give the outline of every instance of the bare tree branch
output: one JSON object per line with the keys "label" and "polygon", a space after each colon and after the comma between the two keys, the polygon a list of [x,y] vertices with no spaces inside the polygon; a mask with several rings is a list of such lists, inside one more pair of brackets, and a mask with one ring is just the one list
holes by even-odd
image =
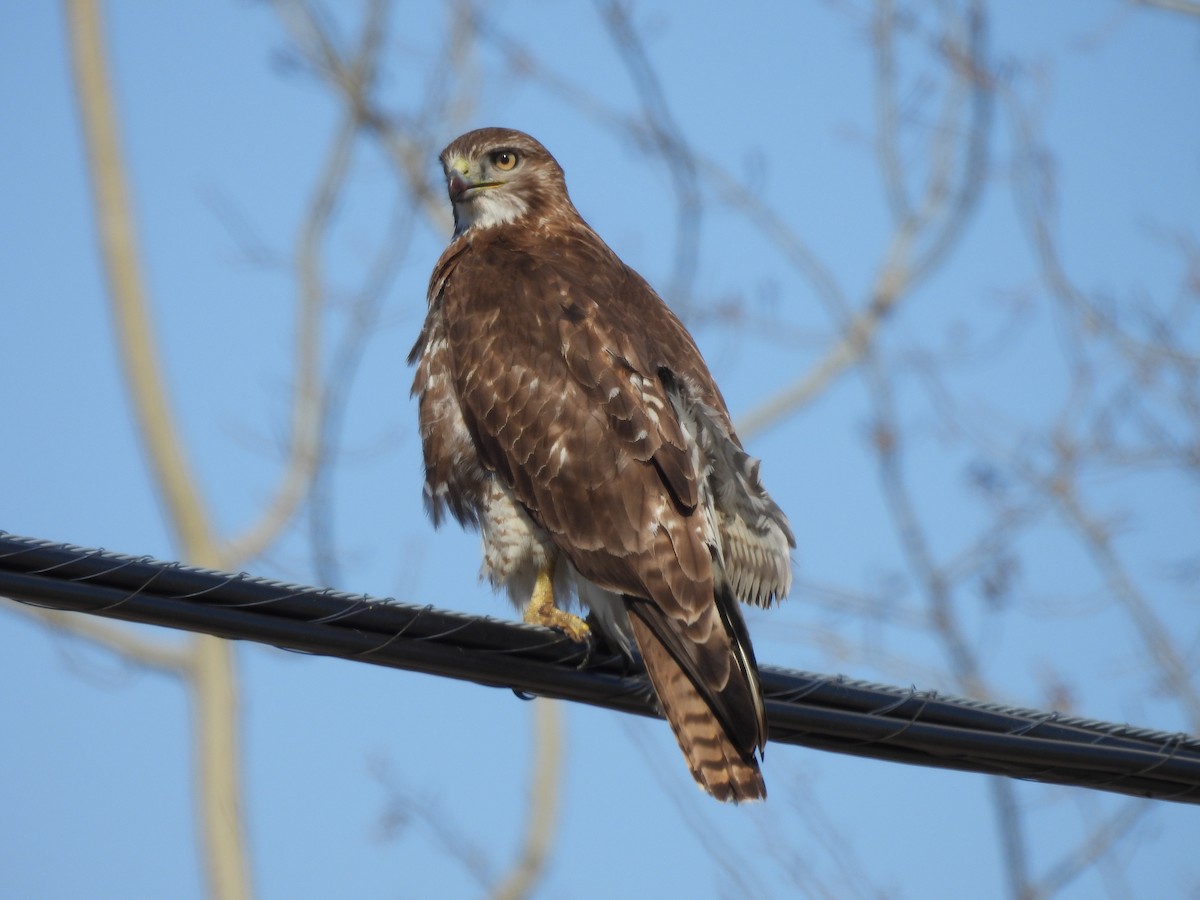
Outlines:
{"label": "bare tree branch", "polygon": [[521,854],[508,873],[498,883],[492,895],[499,900],[517,900],[531,895],[538,882],[544,874],[555,832],[563,753],[561,709],[557,701],[539,697],[534,703],[534,747],[530,785],[528,817]]}
{"label": "bare tree branch", "polygon": [[1165,687],[1184,705],[1191,730],[1200,732],[1200,691],[1193,682],[1189,667],[1166,626],[1130,576],[1115,550],[1110,534],[1082,504],[1072,480],[1068,478],[1057,477],[1046,487],[1059,502],[1061,511],[1083,539],[1110,591],[1125,609],[1146,649],[1148,657],[1161,671]]}
{"label": "bare tree branch", "polygon": [[676,234],[673,269],[665,293],[681,314],[685,314],[690,301],[699,252],[699,221],[703,210],[696,159],[674,118],[658,77],[631,19],[629,8],[619,0],[596,0],[596,6],[608,29],[613,43],[633,81],[642,105],[642,125],[649,140],[663,160],[676,199]]}
{"label": "bare tree branch", "polygon": [[1200,16],[1200,4],[1191,0],[1132,0],[1133,5],[1157,9],[1194,16]]}
{"label": "bare tree branch", "polygon": [[1050,897],[1064,889],[1074,880],[1110,853],[1115,844],[1128,836],[1136,824],[1144,819],[1152,807],[1142,799],[1124,802],[1118,812],[1097,824],[1074,851],[1066,855],[1030,889],[1030,898]]}
{"label": "bare tree branch", "polygon": [[393,219],[386,231],[388,237],[368,267],[364,281],[351,303],[348,327],[331,359],[325,393],[319,465],[310,487],[307,506],[309,517],[308,533],[314,569],[321,584],[331,585],[343,584],[339,566],[333,519],[334,474],[340,453],[339,439],[347,403],[368,343],[380,318],[386,291],[391,284],[413,238],[419,212],[419,201],[409,193],[393,206]]}
{"label": "bare tree branch", "polygon": [[[315,7],[304,0],[276,0],[275,6],[285,27],[289,30],[297,47],[314,70],[328,78],[358,122],[376,136],[406,185],[420,200],[425,215],[448,232],[450,220],[443,195],[432,186],[427,175],[432,146],[428,141],[415,139],[420,124],[416,119],[403,131],[393,127],[389,117],[376,106],[370,94],[370,85],[357,76],[353,65],[343,59]],[[473,27],[469,3],[463,3],[467,11],[453,17],[459,26],[454,31],[452,60],[460,60],[470,43],[462,34]]]}
{"label": "bare tree branch", "polygon": [[[888,78],[894,75],[894,19],[890,2],[880,3],[875,28],[877,79],[877,147],[895,225],[867,303],[848,322],[840,311],[836,318],[842,335],[798,381],[780,391],[739,419],[739,431],[748,438],[783,420],[827,389],[839,375],[857,363],[867,351],[880,325],[900,302],[910,294],[961,237],[968,218],[977,205],[985,179],[991,115],[991,83],[986,60],[986,17],[981,3],[973,3],[961,19],[947,14],[947,30],[964,32],[944,40],[943,51],[949,76],[941,122],[934,132],[924,193],[915,208],[908,198],[899,160],[899,122]],[[965,129],[958,126],[964,97],[970,97],[968,120]]]}
{"label": "bare tree branch", "polygon": [[165,513],[187,555],[202,564],[216,565],[219,561],[205,508],[194,481],[165,390],[153,332],[152,318],[139,264],[140,253],[125,174],[97,0],[67,0],[76,93],[84,126],[98,231],[127,385],[137,417],[140,437],[166,508]]}
{"label": "bare tree branch", "polygon": [[[223,562],[213,537],[210,522],[197,489],[164,390],[147,299],[138,267],[140,256],[125,176],[98,8],[96,0],[69,0],[67,8],[77,95],[84,124],[95,201],[96,219],[126,374],[126,385],[136,410],[141,437],[167,517],[186,558],[201,565],[218,566]],[[197,788],[201,814],[200,829],[207,852],[207,871],[213,893],[224,900],[240,900],[251,894],[240,810],[241,790],[237,765],[236,700],[231,650],[225,642],[203,635],[192,640],[191,682],[196,704],[196,751],[200,772]]]}
{"label": "bare tree branch", "polygon": [[191,653],[184,645],[164,640],[147,640],[130,628],[116,625],[96,617],[79,615],[59,610],[21,605],[10,607],[13,611],[20,611],[60,631],[85,640],[110,651],[135,664],[177,677],[187,675],[191,664]]}

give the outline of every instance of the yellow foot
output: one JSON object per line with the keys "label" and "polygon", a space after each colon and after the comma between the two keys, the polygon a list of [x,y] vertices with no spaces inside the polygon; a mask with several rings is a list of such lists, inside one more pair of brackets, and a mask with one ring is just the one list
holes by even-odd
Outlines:
{"label": "yellow foot", "polygon": [[551,572],[553,567],[539,571],[530,601],[524,612],[524,620],[528,623],[551,628],[563,632],[572,640],[578,643],[584,643],[588,640],[590,629],[583,619],[560,609],[555,605]]}

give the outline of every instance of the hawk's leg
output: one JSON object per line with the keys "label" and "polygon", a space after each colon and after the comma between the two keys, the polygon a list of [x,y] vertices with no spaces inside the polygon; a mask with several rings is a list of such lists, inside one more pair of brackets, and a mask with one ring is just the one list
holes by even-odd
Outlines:
{"label": "hawk's leg", "polygon": [[553,579],[554,559],[538,572],[530,601],[524,612],[524,620],[529,623],[551,628],[563,632],[572,640],[578,643],[583,643],[589,640],[589,626],[579,617],[558,608],[555,603],[553,588]]}

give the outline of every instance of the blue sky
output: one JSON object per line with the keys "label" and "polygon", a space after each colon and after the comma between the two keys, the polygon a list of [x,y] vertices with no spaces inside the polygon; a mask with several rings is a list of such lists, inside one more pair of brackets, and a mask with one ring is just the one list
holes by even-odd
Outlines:
{"label": "blue sky", "polygon": [[[296,237],[339,112],[326,87],[289,61],[287,34],[266,4],[107,4],[107,36],[142,252],[170,393],[206,499],[223,532],[243,528],[271,493],[286,432]],[[259,896],[472,897],[484,889],[438,835],[453,833],[495,879],[513,856],[523,822],[533,707],[504,691],[240,645],[249,844]],[[752,809],[721,808],[694,791],[666,725],[564,706],[568,750],[558,833],[540,896],[585,898],[623,888],[668,896],[821,896],[823,890],[901,897],[1004,896],[1003,865],[984,778],[772,746],[764,766],[772,800]],[[10,3],[0,10],[0,149],[0,291],[7,309],[0,361],[6,414],[0,435],[0,529],[163,559],[178,557],[136,443],[108,315],[60,6]],[[52,897],[202,897],[190,781],[189,706],[181,686],[0,607],[0,707],[8,724],[0,749],[0,895]],[[992,11],[990,45],[1053,156],[1061,258],[1079,287],[1100,296],[1175,303],[1188,277],[1175,239],[1195,240],[1200,202],[1200,28],[1196,19],[1110,3],[1003,5]],[[854,5],[637,3],[634,16],[675,121],[691,147],[743,179],[804,239],[857,307],[878,275],[891,228],[872,144],[875,128],[868,17]],[[969,428],[1015,447],[1065,401],[1064,327],[1019,224],[1011,115],[1000,102],[981,204],[948,260],[888,319],[878,353],[895,371],[907,473],[935,553],[950,558],[988,521],[988,505],[963,486],[980,453],[947,427],[923,389],[923,360],[936,359]],[[798,594],[780,610],[748,615],[760,662],[958,692],[941,647],[926,634],[818,601],[823,588],[888,599],[896,617],[921,606],[881,493],[870,438],[875,411],[863,377],[849,372],[804,410],[748,442],[797,533]],[[449,528],[435,534],[421,512],[419,458],[405,357],[423,317],[425,282],[446,236],[422,218],[392,281],[348,401],[334,490],[342,589],[494,615],[512,611],[477,580],[478,539]],[[988,681],[1012,702],[1041,708],[1056,678],[1070,683],[1075,713],[1171,730],[1187,728],[1086,553],[1059,517],[1048,513],[1014,543],[1021,562],[1015,593],[1000,610],[961,590],[959,614]],[[737,418],[804,374],[838,337],[813,290],[752,222],[705,187],[698,269],[685,312]],[[467,127],[500,123],[532,132],[561,160],[577,207],[624,259],[662,288],[671,280],[676,224],[669,168],[610,131],[585,107],[511,71],[486,39],[454,87],[473,104],[462,120],[433,124],[439,147]],[[1086,481],[1087,498],[1112,526],[1119,550],[1196,667],[1196,480],[1162,467],[1120,479]],[[592,4],[534,1],[489,8],[494,29],[527,41],[544,67],[627,117],[640,99]],[[1058,896],[1134,895],[1171,897],[1200,889],[1194,811],[1161,803],[1139,819],[1111,869],[1083,874]],[[398,192],[387,161],[364,140],[325,260],[335,299],[352,291],[395,218]],[[1096,794],[1020,785],[1033,873],[1038,877],[1124,801]],[[392,15],[383,94],[391,109],[406,110],[433,87],[427,73],[442,51],[446,16],[439,4],[407,5]],[[940,70],[915,38],[898,58],[902,106],[926,135]],[[297,582],[315,579],[300,525],[249,570]],[[903,144],[911,189],[920,186],[923,140]],[[1196,352],[1195,322],[1178,339]]]}

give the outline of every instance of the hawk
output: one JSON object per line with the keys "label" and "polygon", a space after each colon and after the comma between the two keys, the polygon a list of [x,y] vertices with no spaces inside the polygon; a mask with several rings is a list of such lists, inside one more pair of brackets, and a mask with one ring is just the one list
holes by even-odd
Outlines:
{"label": "hawk", "polygon": [[787,519],[760,482],[759,464],[743,451],[720,393],[689,333],[645,280],[623,262],[586,223],[569,199],[562,168],[541,144],[521,131],[484,127],[455,139],[441,154],[456,230],[429,279],[427,316],[411,354],[425,469],[424,500],[435,527],[448,512],[462,525],[480,529],[485,573],[495,588],[505,588],[527,621],[558,629],[579,642],[589,638],[588,624],[559,605],[574,601],[589,608],[600,630],[628,651],[634,644],[697,784],[722,801],[766,798],[757,758],[766,746],[767,725],[754,654],[738,603],[768,606],[790,589],[792,535]]}

